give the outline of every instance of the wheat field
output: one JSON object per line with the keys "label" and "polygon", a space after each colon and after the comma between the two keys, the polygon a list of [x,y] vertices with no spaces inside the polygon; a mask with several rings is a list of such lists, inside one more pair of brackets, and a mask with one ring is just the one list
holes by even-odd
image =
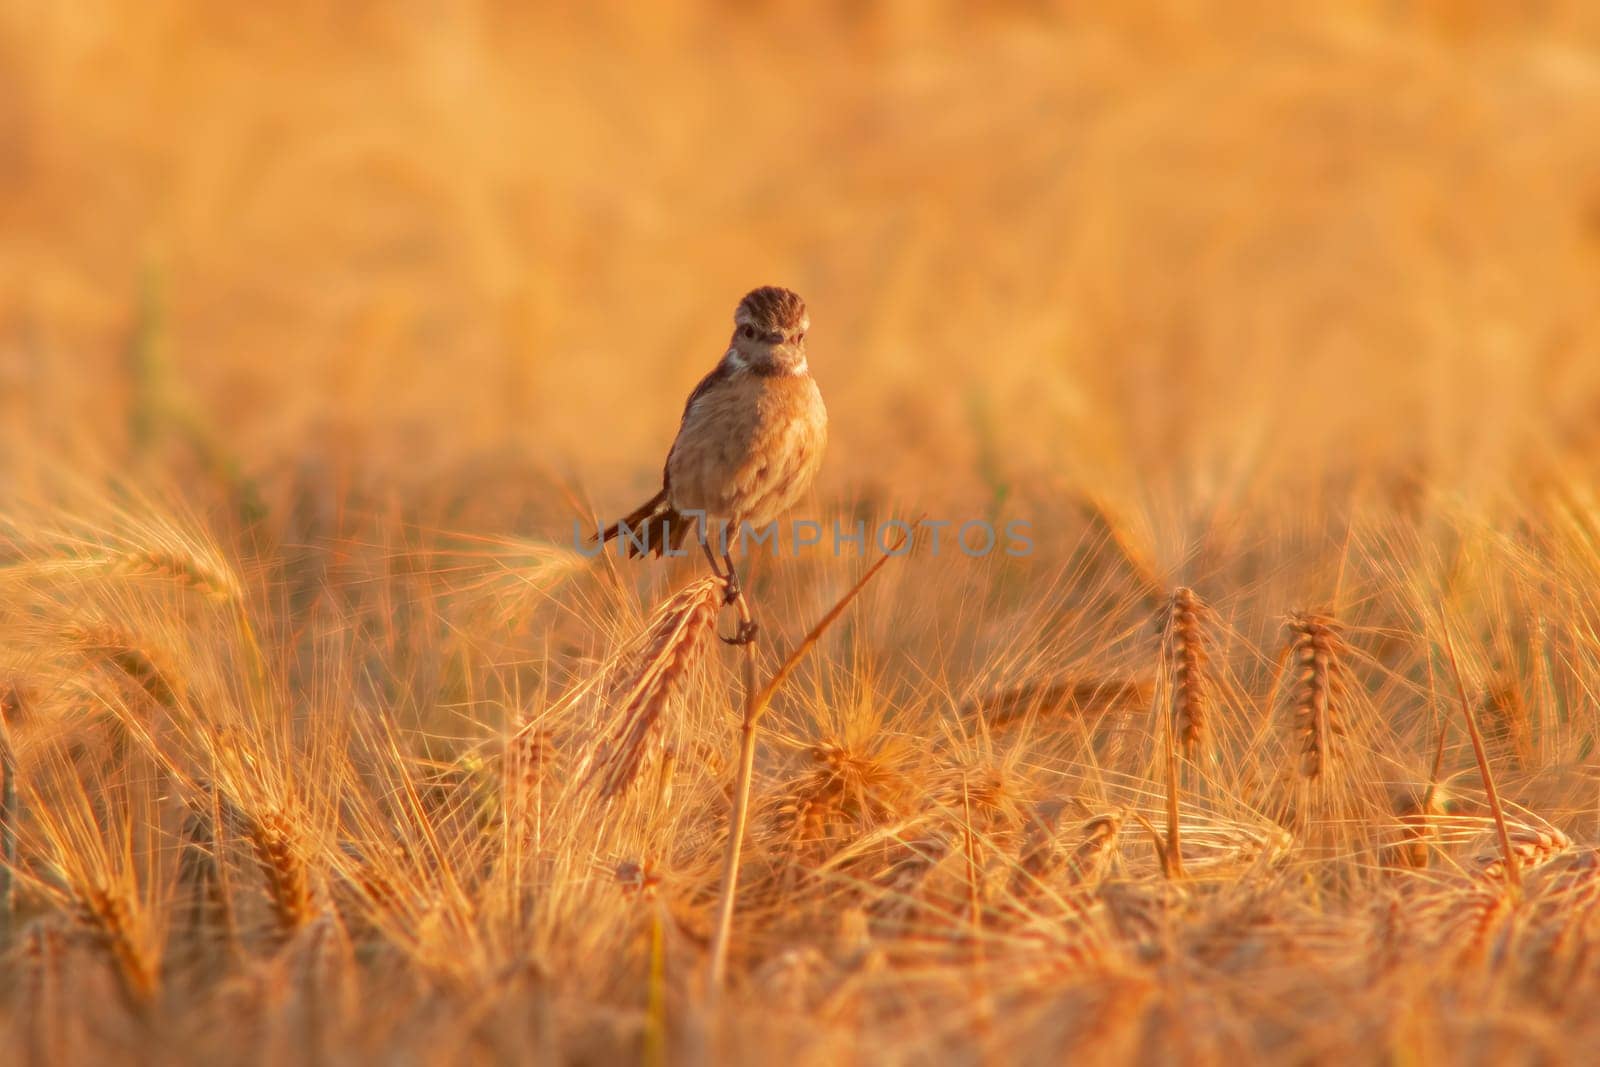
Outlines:
{"label": "wheat field", "polygon": [[[1588,3],[955,2],[588,4],[0,0],[0,1060],[16,1064],[187,1063],[1584,1063],[1600,1045],[1600,88],[1600,9]],[[732,624],[702,563],[588,558],[573,534],[653,493],[686,394],[722,351],[739,294],[765,282],[795,287],[812,309],[811,363],[832,415],[828,460],[802,512],[824,524],[896,519],[1028,524],[1030,553],[815,551],[748,560],[747,591],[763,627],[751,662],[711,637]],[[744,806],[740,715],[766,685]]]}

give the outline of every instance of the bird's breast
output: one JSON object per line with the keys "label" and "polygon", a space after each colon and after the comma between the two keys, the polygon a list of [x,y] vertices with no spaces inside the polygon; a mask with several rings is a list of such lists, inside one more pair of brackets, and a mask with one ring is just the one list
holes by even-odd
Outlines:
{"label": "bird's breast", "polygon": [[667,464],[668,488],[674,508],[704,511],[716,517],[749,518],[784,509],[805,490],[818,467],[826,439],[827,414],[819,390],[810,375],[761,375],[738,371],[707,389],[688,410]]}

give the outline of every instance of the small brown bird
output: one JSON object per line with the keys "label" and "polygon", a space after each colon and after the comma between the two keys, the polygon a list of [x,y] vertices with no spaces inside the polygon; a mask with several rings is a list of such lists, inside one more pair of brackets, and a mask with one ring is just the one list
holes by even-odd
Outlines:
{"label": "small brown bird", "polygon": [[[705,525],[697,534],[716,572],[730,581],[729,600],[737,595],[737,580],[729,549],[743,527],[765,527],[793,505],[808,488],[820,464],[826,443],[827,417],[821,395],[808,370],[805,343],[809,320],[803,300],[796,293],[780,287],[761,287],[745,295],[735,311],[735,330],[721,361],[690,393],[676,438],[667,457],[661,491],[600,535],[601,544],[621,535],[628,544],[628,556],[677,550],[703,517]],[[722,549],[725,572],[710,549],[713,536]]]}

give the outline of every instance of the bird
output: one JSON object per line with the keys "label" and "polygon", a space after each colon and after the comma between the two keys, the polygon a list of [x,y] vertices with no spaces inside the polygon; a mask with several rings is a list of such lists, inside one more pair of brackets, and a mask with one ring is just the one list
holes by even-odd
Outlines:
{"label": "bird", "polygon": [[[598,544],[622,537],[629,557],[679,550],[687,536],[695,532],[715,573],[727,582],[726,600],[731,604],[739,595],[737,572],[731,557],[731,545],[743,528],[764,528],[786,512],[807,492],[822,462],[829,423],[821,393],[808,368],[806,338],[811,322],[804,301],[794,291],[776,286],[764,286],[749,291],[736,305],[733,334],[720,360],[690,393],[665,463],[660,491],[599,535]],[[714,532],[722,550],[722,566],[710,548]],[[742,625],[740,637],[753,638],[753,625]]]}

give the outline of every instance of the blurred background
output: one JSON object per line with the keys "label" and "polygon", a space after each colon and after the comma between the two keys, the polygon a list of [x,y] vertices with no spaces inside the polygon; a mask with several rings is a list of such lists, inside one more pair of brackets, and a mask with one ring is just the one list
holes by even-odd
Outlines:
{"label": "blurred background", "polygon": [[[1067,1045],[1088,1062],[1549,1062],[1598,1043],[1594,960],[1600,604],[1600,0],[691,0],[678,4],[585,0],[0,0],[0,747],[14,755],[15,925],[0,992],[0,1062],[231,1062],[246,1045],[261,1062],[514,1062],[1052,1062]],[[762,283],[794,287],[810,304],[809,358],[833,419],[811,515],[1032,521],[1033,555],[887,565],[776,695],[753,764],[734,755],[733,653],[695,649],[708,611],[665,598],[703,564],[592,565],[567,549],[574,518],[617,517],[654,492],[688,392],[724,351],[740,295]],[[768,657],[827,616],[865,568],[818,551],[746,574]],[[737,1018],[701,1000],[735,773],[758,775],[732,950]],[[644,767],[628,796],[601,807],[588,767]],[[1173,812],[1189,882],[1140,835]],[[1488,763],[1513,819],[1489,834]],[[1495,887],[1529,862],[1526,898]]]}
{"label": "blurred background", "polygon": [[812,361],[835,424],[820,493],[941,507],[1080,491],[1218,503],[1269,487],[1303,488],[1358,474],[1493,489],[1552,456],[1594,448],[1600,397],[1600,7],[1582,0],[1308,4],[1170,2],[526,4],[491,2],[0,2],[0,477],[16,492],[45,495],[64,470],[219,480],[250,507],[268,508],[306,483],[403,500],[467,498],[515,523],[537,522],[530,500],[572,515],[568,484],[611,513],[653,490],[686,393],[723,350],[737,297],[757,283],[793,286],[812,306]]}

